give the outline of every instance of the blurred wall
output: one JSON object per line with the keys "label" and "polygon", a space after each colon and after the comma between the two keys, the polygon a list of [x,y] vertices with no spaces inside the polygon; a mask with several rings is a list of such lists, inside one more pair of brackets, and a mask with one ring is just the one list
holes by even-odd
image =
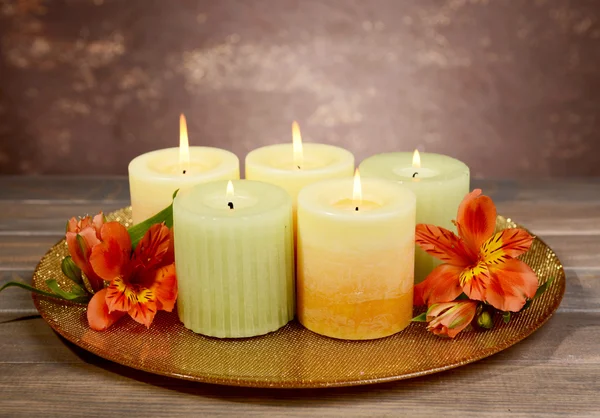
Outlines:
{"label": "blurred wall", "polygon": [[262,145],[291,140],[290,125],[294,118],[300,122],[305,140],[338,144],[354,152],[358,161],[372,153],[418,149],[449,154],[467,162],[476,177],[531,177],[600,175],[600,0],[199,0],[0,0],[0,173],[125,174],[130,158],[150,150],[177,145],[179,112],[187,114],[191,144],[228,148],[243,158],[249,150]]}

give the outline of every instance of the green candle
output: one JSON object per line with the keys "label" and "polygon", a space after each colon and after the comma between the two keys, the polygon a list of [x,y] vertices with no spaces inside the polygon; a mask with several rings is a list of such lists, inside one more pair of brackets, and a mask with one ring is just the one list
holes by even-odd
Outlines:
{"label": "green candle", "polygon": [[180,319],[186,327],[198,333],[221,338],[235,338],[261,335],[275,330],[283,326],[294,317],[294,259],[292,229],[292,205],[290,196],[282,189],[275,185],[245,180],[234,180],[233,182],[219,181],[199,185],[179,193],[174,200],[173,209],[175,256],[179,289],[178,310]]}
{"label": "green candle", "polygon": [[[463,162],[444,155],[429,153],[420,154],[416,150],[414,153],[404,152],[389,153],[376,155],[365,159],[360,165],[360,173],[365,177],[379,177],[394,181],[404,185],[411,189],[417,197],[417,211],[416,218],[417,224],[422,223],[436,225],[457,232],[452,222],[456,217],[459,204],[469,191],[470,172],[468,167]],[[439,264],[438,260],[423,251],[417,247],[415,251],[415,283],[421,282]]]}

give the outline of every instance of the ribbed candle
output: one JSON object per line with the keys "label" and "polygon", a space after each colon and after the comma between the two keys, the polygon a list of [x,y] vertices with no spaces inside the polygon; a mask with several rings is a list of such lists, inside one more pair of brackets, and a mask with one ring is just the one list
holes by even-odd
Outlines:
{"label": "ribbed candle", "polygon": [[186,327],[198,333],[221,338],[234,338],[260,335],[276,330],[294,317],[294,277],[291,197],[282,189],[271,184],[242,180],[232,182],[235,191],[233,196],[226,196],[227,182],[222,181],[199,185],[191,189],[181,192],[174,200],[174,233],[176,264],[179,288],[178,311],[180,319]]}

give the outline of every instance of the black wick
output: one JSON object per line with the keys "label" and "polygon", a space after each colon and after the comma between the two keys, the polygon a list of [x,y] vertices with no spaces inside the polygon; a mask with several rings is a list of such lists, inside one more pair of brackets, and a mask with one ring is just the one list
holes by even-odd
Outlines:
{"label": "black wick", "polygon": [[412,176],[414,179],[418,174],[418,172],[415,172]]}
{"label": "black wick", "polygon": [[186,174],[186,170],[183,170],[183,174]]}
{"label": "black wick", "polygon": [[355,211],[359,211],[359,207],[357,207],[359,206],[355,207]]}
{"label": "black wick", "polygon": [[302,168],[298,165],[297,168],[300,169]]}
{"label": "black wick", "polygon": [[234,209],[234,205],[233,202],[228,202],[228,205],[229,209],[233,210]]}

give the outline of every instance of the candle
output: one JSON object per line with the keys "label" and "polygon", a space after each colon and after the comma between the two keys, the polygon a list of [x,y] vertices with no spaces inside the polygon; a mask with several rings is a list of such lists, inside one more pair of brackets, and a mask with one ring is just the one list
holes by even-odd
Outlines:
{"label": "candle", "polygon": [[[453,158],[439,154],[425,153],[421,156],[417,150],[413,153],[390,153],[375,155],[364,160],[359,167],[364,177],[379,177],[397,182],[411,189],[417,197],[417,223],[433,224],[456,232],[452,221],[456,216],[459,204],[469,191],[469,181],[470,175],[469,168],[462,162]],[[421,282],[440,262],[417,247],[415,253],[415,283]]]}
{"label": "candle", "polygon": [[342,339],[373,339],[391,335],[405,328],[410,322],[412,315],[413,293],[415,218],[415,196],[410,190],[391,182],[378,179],[365,179],[361,185],[359,178],[355,175],[354,185],[352,178],[322,181],[305,187],[298,196],[298,231],[297,244],[298,254],[297,283],[299,320],[307,328],[319,334]]}
{"label": "candle", "polygon": [[133,223],[137,224],[152,216],[171,204],[174,191],[178,189],[184,189],[200,183],[223,179],[239,179],[239,160],[235,154],[221,149],[208,147],[189,147],[185,117],[181,114],[180,121],[180,147],[157,150],[136,157],[129,163],[129,180]]}
{"label": "candle", "polygon": [[186,327],[197,333],[223,338],[248,337],[268,333],[285,325],[294,315],[294,260],[291,198],[283,189],[270,184],[245,180],[235,180],[229,182],[223,181],[201,184],[178,193],[173,204],[175,258],[179,290],[178,303],[179,318]]}
{"label": "candle", "polygon": [[354,170],[354,156],[348,151],[342,148],[330,145],[313,143],[302,143],[299,125],[295,121],[292,126],[292,134],[293,142],[289,144],[279,144],[267,146],[253,150],[247,156],[245,162],[245,174],[247,179],[256,180],[278,185],[286,190],[291,196],[295,209],[298,192],[305,186],[320,180],[331,178],[351,177]]}

